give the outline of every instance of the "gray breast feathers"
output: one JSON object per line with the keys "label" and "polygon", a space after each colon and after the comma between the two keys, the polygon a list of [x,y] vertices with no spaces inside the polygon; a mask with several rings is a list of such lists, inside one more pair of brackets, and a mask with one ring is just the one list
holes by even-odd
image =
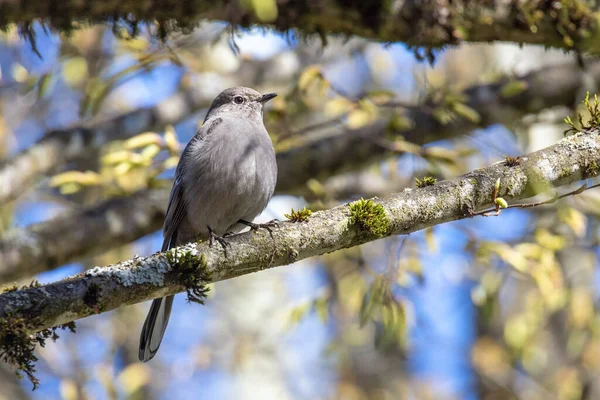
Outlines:
{"label": "gray breast feathers", "polygon": [[277,171],[273,146],[263,125],[237,119],[215,118],[219,121],[206,121],[210,126],[199,132],[198,139],[190,143],[192,147],[185,162],[183,180],[189,221],[198,234],[203,236],[207,234],[209,225],[219,235],[234,229],[238,219],[252,220],[265,208],[274,191]]}

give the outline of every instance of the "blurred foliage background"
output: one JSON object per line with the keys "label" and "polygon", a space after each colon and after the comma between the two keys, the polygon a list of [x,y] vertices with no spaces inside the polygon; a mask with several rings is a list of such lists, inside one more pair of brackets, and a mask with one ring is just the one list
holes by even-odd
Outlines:
{"label": "blurred foliage background", "polygon": [[[0,36],[0,157],[8,166],[16,156],[35,148],[49,135],[72,135],[72,126],[88,126],[98,145],[87,145],[83,153],[66,146],[58,155],[77,154],[0,208],[0,242],[16,231],[51,223],[53,218],[157,187],[167,190],[181,150],[201,122],[212,98],[226,87],[241,85],[279,94],[265,113],[265,121],[279,154],[300,148],[306,154],[280,173],[280,190],[260,219],[282,218],[292,208],[322,209],[362,197],[379,196],[415,186],[415,177],[451,178],[496,161],[540,149],[561,139],[565,130],[564,117],[578,112],[586,91],[596,92],[600,65],[593,57],[577,61],[575,55],[533,46],[506,44],[467,44],[436,51],[432,65],[402,43],[382,44],[355,37],[302,37],[255,28],[233,30],[225,23],[205,22],[189,32],[169,34],[164,42],[144,26],[134,38],[129,28],[92,24],[66,34],[48,31],[34,22],[36,49],[11,25]],[[206,306],[187,305],[180,295],[159,355],[148,365],[137,362],[138,335],[148,304],[138,304],[78,321],[78,334],[64,334],[59,341],[39,349],[38,374],[42,385],[34,392],[4,364],[0,372],[0,398],[127,399],[441,399],[591,399],[600,397],[600,316],[598,308],[598,191],[592,191],[539,208],[506,210],[497,218],[478,218],[441,225],[406,237],[391,238],[277,269],[212,285]],[[119,243],[35,276],[44,283],[87,269],[159,250],[162,237],[156,226],[131,243]],[[147,123],[145,129],[109,131],[95,128],[98,122],[122,117],[124,127],[138,109],[155,109],[167,124]],[[335,152],[337,144],[357,131],[368,133],[377,126],[377,137],[361,136],[354,155]],[[314,158],[340,157],[340,168],[321,170]],[[108,233],[89,229],[84,240],[93,242]],[[261,2],[264,20],[273,19],[271,2]],[[307,172],[311,178],[294,185],[294,170]],[[15,175],[26,171],[29,164],[11,170]]]}

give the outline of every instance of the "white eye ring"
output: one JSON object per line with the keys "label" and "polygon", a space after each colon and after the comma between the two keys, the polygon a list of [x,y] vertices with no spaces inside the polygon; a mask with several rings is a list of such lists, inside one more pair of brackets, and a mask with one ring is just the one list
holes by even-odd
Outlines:
{"label": "white eye ring", "polygon": [[234,103],[239,104],[243,104],[244,102],[244,98],[240,96],[236,96],[235,98],[234,96]]}

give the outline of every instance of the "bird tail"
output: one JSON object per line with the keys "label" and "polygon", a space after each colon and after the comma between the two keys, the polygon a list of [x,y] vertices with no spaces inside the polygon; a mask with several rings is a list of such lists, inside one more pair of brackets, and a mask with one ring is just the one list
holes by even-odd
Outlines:
{"label": "bird tail", "polygon": [[153,300],[151,307],[143,326],[140,337],[139,356],[140,361],[146,362],[153,358],[157,352],[159,348],[167,326],[173,304],[174,296],[169,296],[162,298]]}

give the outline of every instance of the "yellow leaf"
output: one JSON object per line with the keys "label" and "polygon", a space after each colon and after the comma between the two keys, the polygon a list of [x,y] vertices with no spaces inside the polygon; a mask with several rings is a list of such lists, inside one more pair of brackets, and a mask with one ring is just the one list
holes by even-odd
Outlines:
{"label": "yellow leaf", "polygon": [[87,60],[83,57],[75,57],[67,59],[63,64],[62,69],[63,78],[67,85],[73,87],[78,85],[82,83],[88,76],[88,65]]}
{"label": "yellow leaf", "polygon": [[125,150],[122,150],[118,151],[110,152],[102,157],[102,163],[106,165],[110,165],[119,163],[127,161],[131,158],[133,153],[129,151]]}
{"label": "yellow leaf", "polygon": [[305,316],[309,310],[309,303],[307,303],[300,306],[296,307],[290,312],[288,321],[289,327],[291,327],[298,324]]}
{"label": "yellow leaf", "polygon": [[372,101],[377,104],[383,104],[395,98],[395,94],[393,92],[389,91],[382,90],[378,90],[376,91],[372,91],[367,94],[367,97]]}
{"label": "yellow leaf", "polygon": [[60,382],[60,390],[61,398],[65,400],[77,400],[78,398],[77,387],[74,381],[73,381],[69,379],[65,379]]}
{"label": "yellow leaf", "polygon": [[433,109],[432,114],[436,120],[437,120],[443,125],[447,125],[453,121],[455,117],[453,113],[446,109],[441,107],[440,107]]}
{"label": "yellow leaf", "polygon": [[464,118],[470,121],[475,124],[477,124],[480,122],[481,118],[478,112],[472,108],[463,103],[455,103],[453,109],[455,113]]}
{"label": "yellow leaf", "polygon": [[557,235],[553,235],[545,229],[538,229],[535,233],[535,237],[537,242],[541,245],[551,250],[555,250],[555,251],[563,249],[565,245],[565,238],[561,236]]}
{"label": "yellow leaf", "polygon": [[521,254],[516,251],[508,245],[498,244],[492,249],[497,253],[501,259],[510,265],[518,271],[523,273],[527,272],[528,266],[528,262],[526,258]]}
{"label": "yellow leaf", "polygon": [[150,380],[151,375],[149,370],[146,364],[138,363],[134,363],[125,368],[117,378],[119,383],[126,393],[126,397],[128,397],[139,390],[142,386],[146,385]]}
{"label": "yellow leaf", "polygon": [[165,160],[164,164],[163,165],[165,169],[173,168],[176,167],[179,161],[179,156],[172,156]]}
{"label": "yellow leaf", "polygon": [[259,20],[263,22],[271,22],[277,19],[278,14],[278,10],[276,0],[251,0],[254,12]]}
{"label": "yellow leaf", "polygon": [[581,288],[575,288],[571,294],[569,317],[570,322],[575,328],[582,329],[592,322],[594,315],[594,301],[591,294],[588,290]]}
{"label": "yellow leaf", "polygon": [[315,301],[314,306],[318,316],[321,321],[321,322],[326,323],[328,319],[328,302],[327,298],[320,298]]}
{"label": "yellow leaf", "polygon": [[13,77],[17,82],[21,83],[25,82],[28,78],[29,74],[25,67],[18,63],[14,63],[12,69],[12,73]]}
{"label": "yellow leaf", "polygon": [[151,132],[146,132],[135,136],[131,138],[126,141],[124,147],[127,149],[134,149],[147,146],[151,144],[155,144],[160,146],[162,143],[162,138],[157,133]]}
{"label": "yellow leaf", "polygon": [[507,83],[500,88],[500,93],[502,97],[507,98],[513,97],[527,90],[528,86],[527,82],[520,80],[514,80]]}
{"label": "yellow leaf", "polygon": [[298,82],[298,88],[302,91],[306,91],[309,85],[311,85],[315,80],[320,78],[321,74],[320,67],[316,65],[313,65],[306,68],[301,75]]}
{"label": "yellow leaf", "polygon": [[575,234],[577,236],[581,238],[585,235],[587,223],[587,218],[584,214],[577,210],[569,207],[559,210],[559,219],[568,225]]}
{"label": "yellow leaf", "polygon": [[371,122],[372,119],[370,114],[366,111],[362,109],[357,109],[349,113],[347,121],[347,126],[352,129],[357,129],[367,125]]}
{"label": "yellow leaf", "polygon": [[508,204],[505,199],[499,197],[494,200],[495,204],[501,209],[506,209],[508,206]]}
{"label": "yellow leaf", "polygon": [[433,230],[433,228],[427,228],[425,231],[425,235],[426,243],[430,254],[431,253],[435,253],[436,251],[436,242]]}
{"label": "yellow leaf", "polygon": [[377,117],[378,113],[378,109],[376,105],[371,101],[367,99],[363,99],[358,102],[360,108],[367,112],[371,117],[373,120]]}
{"label": "yellow leaf", "polygon": [[491,338],[487,336],[479,338],[473,347],[471,354],[472,363],[478,371],[482,371],[485,376],[493,376],[502,377],[511,367],[511,357],[504,348],[504,347],[498,344]]}
{"label": "yellow leaf", "polygon": [[327,80],[323,79],[320,79],[318,82],[318,89],[317,87],[318,94],[319,96],[324,97],[327,95],[327,92],[330,86],[330,84]]}
{"label": "yellow leaf", "polygon": [[522,243],[515,245],[514,249],[525,257],[530,259],[539,260],[541,257],[543,249],[539,244],[533,243]]}
{"label": "yellow leaf", "polygon": [[38,97],[42,97],[46,94],[47,94],[53,85],[53,80],[54,82],[52,75],[48,73],[46,73],[39,77],[37,84],[38,96]]}
{"label": "yellow leaf", "polygon": [[60,193],[64,195],[68,195],[73,194],[77,192],[81,189],[81,185],[77,183],[73,182],[69,182],[64,184],[60,186]]}
{"label": "yellow leaf", "polygon": [[149,160],[150,161],[154,159],[160,152],[161,151],[161,147],[156,144],[150,144],[150,145],[144,148],[140,154],[145,160]]}
{"label": "yellow leaf", "polygon": [[511,317],[505,325],[504,330],[504,334],[506,342],[512,347],[517,349],[521,349],[525,344],[535,327],[531,325],[525,317],[521,315],[516,315],[518,316]]}
{"label": "yellow leaf", "polygon": [[180,149],[180,144],[179,144],[175,130],[172,125],[168,125],[165,127],[164,138],[166,146],[172,154],[178,154]]}
{"label": "yellow leaf", "polygon": [[401,132],[412,129],[414,126],[414,121],[403,115],[399,114],[395,114],[390,120],[388,126],[393,132]]}
{"label": "yellow leaf", "polygon": [[122,47],[131,51],[137,52],[141,52],[147,49],[149,45],[148,39],[140,35],[135,38],[130,38],[122,40],[119,43]]}
{"label": "yellow leaf", "polygon": [[487,295],[486,291],[484,287],[480,285],[473,287],[471,291],[471,298],[474,305],[479,306],[483,306],[487,300]]}
{"label": "yellow leaf", "polygon": [[326,193],[326,189],[322,183],[321,183],[317,180],[313,178],[310,178],[306,183],[307,188],[312,192],[315,196],[320,197],[324,196]]}
{"label": "yellow leaf", "polygon": [[90,171],[83,172],[79,171],[69,171],[56,175],[50,179],[50,186],[53,187],[61,186],[68,183],[76,183],[80,185],[88,186],[95,185],[102,183],[102,177],[98,174],[96,172]]}
{"label": "yellow leaf", "polygon": [[345,113],[352,109],[353,103],[347,99],[343,97],[338,97],[326,102],[324,110],[325,114],[330,117],[336,117]]}
{"label": "yellow leaf", "polygon": [[115,167],[114,171],[115,175],[120,176],[127,174],[132,168],[133,164],[129,162],[122,162]]}

